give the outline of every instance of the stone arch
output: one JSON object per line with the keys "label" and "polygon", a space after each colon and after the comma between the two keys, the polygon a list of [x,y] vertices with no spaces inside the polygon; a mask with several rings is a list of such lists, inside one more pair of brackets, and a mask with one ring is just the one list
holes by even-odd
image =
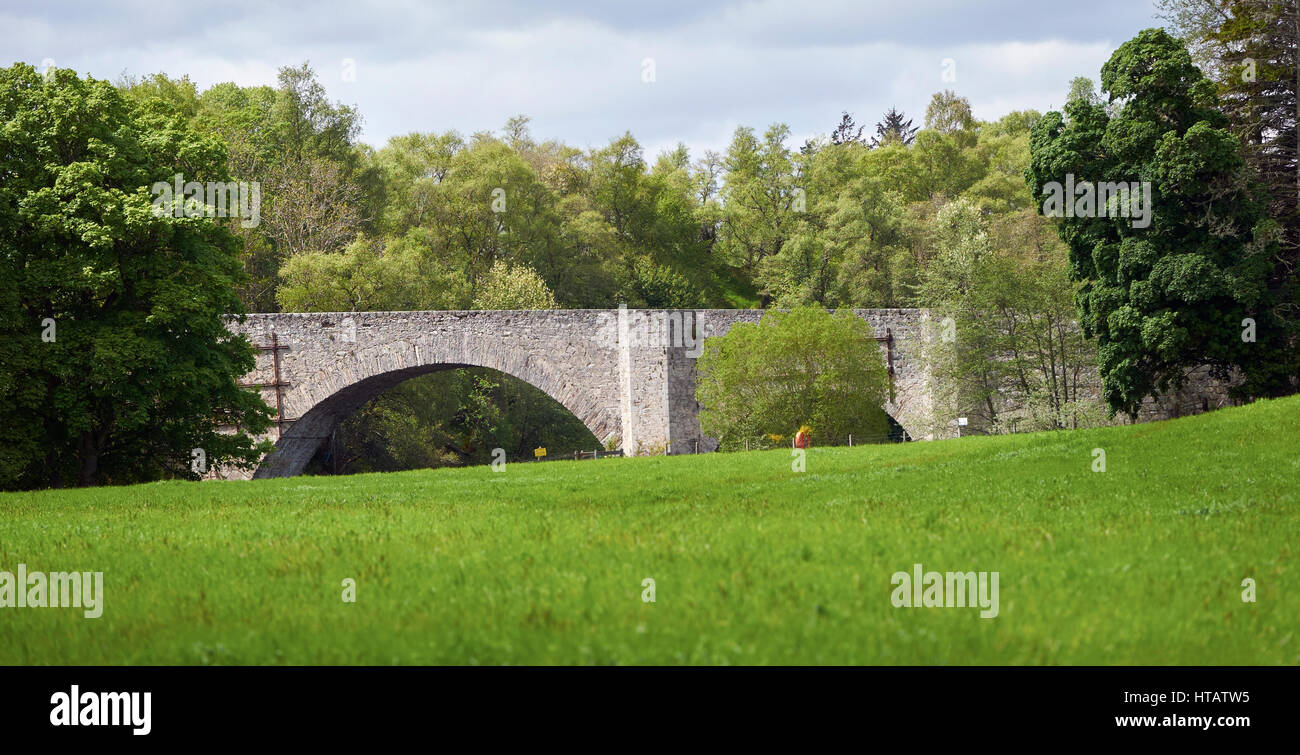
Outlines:
{"label": "stone arch", "polygon": [[257,478],[289,477],[299,475],[337,424],[370,399],[412,378],[440,371],[470,367],[490,368],[521,380],[549,395],[585,424],[601,442],[619,439],[618,419],[599,403],[598,392],[590,391],[580,378],[553,364],[542,354],[514,349],[462,347],[470,344],[441,344],[436,338],[383,343],[371,348],[337,353],[338,360],[331,364],[322,364],[285,395],[283,410],[292,420],[277,441],[275,449],[264,458],[252,477]]}

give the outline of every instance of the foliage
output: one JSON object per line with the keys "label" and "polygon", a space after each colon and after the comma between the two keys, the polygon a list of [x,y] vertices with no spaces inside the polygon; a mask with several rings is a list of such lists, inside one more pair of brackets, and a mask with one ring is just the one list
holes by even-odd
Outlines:
{"label": "foliage", "polygon": [[[1300,187],[1300,106],[1297,101],[1300,90],[1300,0],[1161,0],[1157,3],[1179,36],[1188,43],[1194,59],[1218,86],[1220,106],[1228,116],[1232,132],[1240,139],[1246,162],[1269,190],[1268,214],[1279,226],[1279,248],[1268,282],[1277,315],[1284,321],[1293,344],[1300,343]],[[1300,349],[1293,347],[1289,356],[1291,377],[1300,380]]]}
{"label": "foliage", "polygon": [[[967,433],[1075,428],[1099,423],[1097,404],[1089,396],[1092,381],[1086,379],[1096,353],[1074,320],[1074,285],[1068,281],[1062,243],[1051,237],[1050,223],[1030,209],[1000,218],[992,227],[972,199],[963,199],[944,205],[932,222],[937,252],[923,272],[918,299],[929,308],[937,337],[928,354],[936,401],[954,416],[966,416],[971,422]],[[945,413],[939,424],[952,421]]]}
{"label": "foliage", "polygon": [[305,312],[356,311],[399,311],[460,308],[464,304],[467,287],[457,272],[445,268],[435,259],[421,234],[412,234],[385,242],[361,237],[340,253],[312,252],[298,255],[288,260],[280,271],[282,282],[276,296],[286,311]]}
{"label": "foliage", "polygon": [[[1113,118],[1100,106],[1079,98],[1067,103],[1065,114],[1049,113],[1033,129],[1031,166],[1025,174],[1038,201],[1048,202],[1050,181],[1150,181],[1150,227],[1126,217],[1101,217],[1103,208],[1114,216],[1119,198],[1105,207],[1059,219],[1059,233],[1070,249],[1071,273],[1082,282],[1078,302],[1084,332],[1097,337],[1103,394],[1112,411],[1135,416],[1143,399],[1178,388],[1190,368],[1206,363],[1224,379],[1235,367],[1245,372],[1242,396],[1274,395],[1289,390],[1281,356],[1284,334],[1266,285],[1275,245],[1260,194],[1249,182],[1237,144],[1218,108],[1213,86],[1192,63],[1186,49],[1162,30],[1146,30],[1119,48],[1102,69],[1102,90],[1123,105]],[[1242,338],[1247,317],[1257,324],[1257,343]]]}
{"label": "foliage", "polygon": [[[29,66],[20,64],[0,71],[0,251],[4,265],[0,291],[0,487],[86,485],[196,476],[194,449],[201,449],[206,465],[252,463],[260,454],[250,435],[268,427],[269,409],[258,395],[235,382],[255,365],[251,345],[228,333],[222,317],[242,312],[234,287],[240,276],[236,240],[222,225],[208,217],[180,217],[154,212],[151,185],[178,174],[207,181],[226,180],[225,148],[216,140],[193,133],[176,113],[156,99],[134,102],[107,83],[58,69],[47,82]],[[222,426],[236,426],[247,432],[222,433]]]}
{"label": "foliage", "polygon": [[849,311],[841,310],[832,315],[822,308],[798,308],[790,311],[768,310],[759,322],[736,324],[723,336],[705,340],[703,353],[697,362],[701,428],[708,435],[719,439],[721,449],[743,448],[745,439],[776,432],[791,432],[806,423],[825,445],[846,441],[850,433],[862,438],[887,436],[888,421],[882,407],[889,396],[889,379],[883,355],[868,324]]}
{"label": "foliage", "polygon": [[972,146],[976,140],[975,128],[975,120],[968,100],[955,94],[952,90],[945,90],[934,94],[927,108],[925,118],[925,129],[957,137],[962,146]]}
{"label": "foliage", "polygon": [[865,126],[856,124],[848,112],[844,111],[839,123],[830,136],[830,142],[835,145],[850,143],[864,143],[862,136]]}
{"label": "foliage", "polygon": [[502,261],[497,261],[489,272],[475,296],[473,307],[477,309],[502,310],[534,310],[555,309],[557,305],[554,296],[544,282],[536,273],[526,266],[519,266],[512,268]]}
{"label": "foliage", "polygon": [[906,119],[906,115],[892,106],[876,125],[876,133],[872,140],[872,146],[877,147],[892,144],[910,145],[918,129],[912,126],[912,119]]}
{"label": "foliage", "polygon": [[264,179],[267,192],[274,200],[261,224],[263,229],[282,257],[290,259],[297,255],[310,252],[337,252],[357,235],[361,227],[360,208],[360,191],[345,175],[341,166],[324,158],[307,156],[286,158],[276,163],[268,170]]}

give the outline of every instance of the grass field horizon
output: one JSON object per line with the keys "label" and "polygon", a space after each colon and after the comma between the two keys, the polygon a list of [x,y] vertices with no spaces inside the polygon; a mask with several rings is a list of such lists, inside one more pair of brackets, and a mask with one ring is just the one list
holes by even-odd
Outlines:
{"label": "grass field horizon", "polygon": [[[74,608],[0,608],[0,664],[1155,664],[1300,664],[1296,552],[1300,479],[1300,396],[1169,421],[1120,427],[808,451],[806,472],[792,472],[790,450],[509,465],[499,473],[487,467],[240,482],[178,483],[0,494],[0,571],[104,571],[104,615],[89,620]],[[1000,573],[999,616],[982,620],[978,608],[895,608],[890,576],[920,563],[926,570]],[[356,603],[342,602],[343,579],[356,580]],[[1256,603],[1241,600],[1246,577],[1256,581]],[[646,578],[655,579],[655,603],[641,600]],[[1092,471],[1096,448],[1105,450],[1106,471]]]}

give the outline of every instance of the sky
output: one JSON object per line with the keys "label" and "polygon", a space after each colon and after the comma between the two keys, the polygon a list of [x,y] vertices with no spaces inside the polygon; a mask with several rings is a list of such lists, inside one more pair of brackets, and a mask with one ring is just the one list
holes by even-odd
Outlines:
{"label": "sky", "polygon": [[121,74],[187,76],[201,88],[229,80],[242,85],[274,85],[278,68],[309,61],[332,99],[358,107],[364,119],[361,140],[380,148],[390,137],[415,131],[499,131],[510,116],[527,115],[534,139],[557,139],[578,147],[599,147],[628,130],[642,143],[648,160],[681,141],[697,156],[705,149],[723,150],[740,124],[762,131],[776,121],[790,126],[794,148],[808,138],[829,133],[845,110],[869,128],[893,105],[921,124],[932,93],[949,88],[970,100],[975,117],[991,121],[1014,110],[1060,108],[1074,76],[1097,78],[1101,66],[1117,46],[1146,27],[1161,25],[1151,0],[1093,0],[1087,3],[997,0],[763,0],[709,3],[698,0],[654,0],[598,2],[503,0],[469,3],[386,0],[308,3],[233,0],[195,5],[151,2],[77,2],[6,0],[0,11],[0,66],[22,60],[40,68],[48,64],[115,81]]}

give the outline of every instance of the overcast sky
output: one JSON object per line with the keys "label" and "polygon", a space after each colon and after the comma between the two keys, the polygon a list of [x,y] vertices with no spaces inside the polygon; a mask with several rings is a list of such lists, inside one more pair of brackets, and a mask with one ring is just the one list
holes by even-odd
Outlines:
{"label": "overcast sky", "polygon": [[993,119],[1015,109],[1060,107],[1073,76],[1094,78],[1114,48],[1144,28],[1160,25],[1151,0],[1094,0],[1084,3],[1007,0],[800,0],[711,3],[683,0],[442,3],[395,0],[313,3],[232,0],[210,3],[6,1],[6,2],[0,13],[0,65],[23,60],[39,67],[47,61],[104,79],[163,72],[175,77],[186,74],[202,88],[227,80],[243,85],[274,84],[277,68],[309,60],[333,99],[358,106],[365,120],[362,140],[379,147],[391,136],[414,131],[497,131],[510,115],[528,114],[535,138],[557,138],[578,147],[598,146],[629,129],[642,142],[648,159],[680,140],[699,150],[724,148],[737,124],[761,129],[778,120],[792,127],[792,145],[832,129],[844,109],[871,125],[893,104],[921,123],[931,93],[947,87],[970,99],[976,118]]}

